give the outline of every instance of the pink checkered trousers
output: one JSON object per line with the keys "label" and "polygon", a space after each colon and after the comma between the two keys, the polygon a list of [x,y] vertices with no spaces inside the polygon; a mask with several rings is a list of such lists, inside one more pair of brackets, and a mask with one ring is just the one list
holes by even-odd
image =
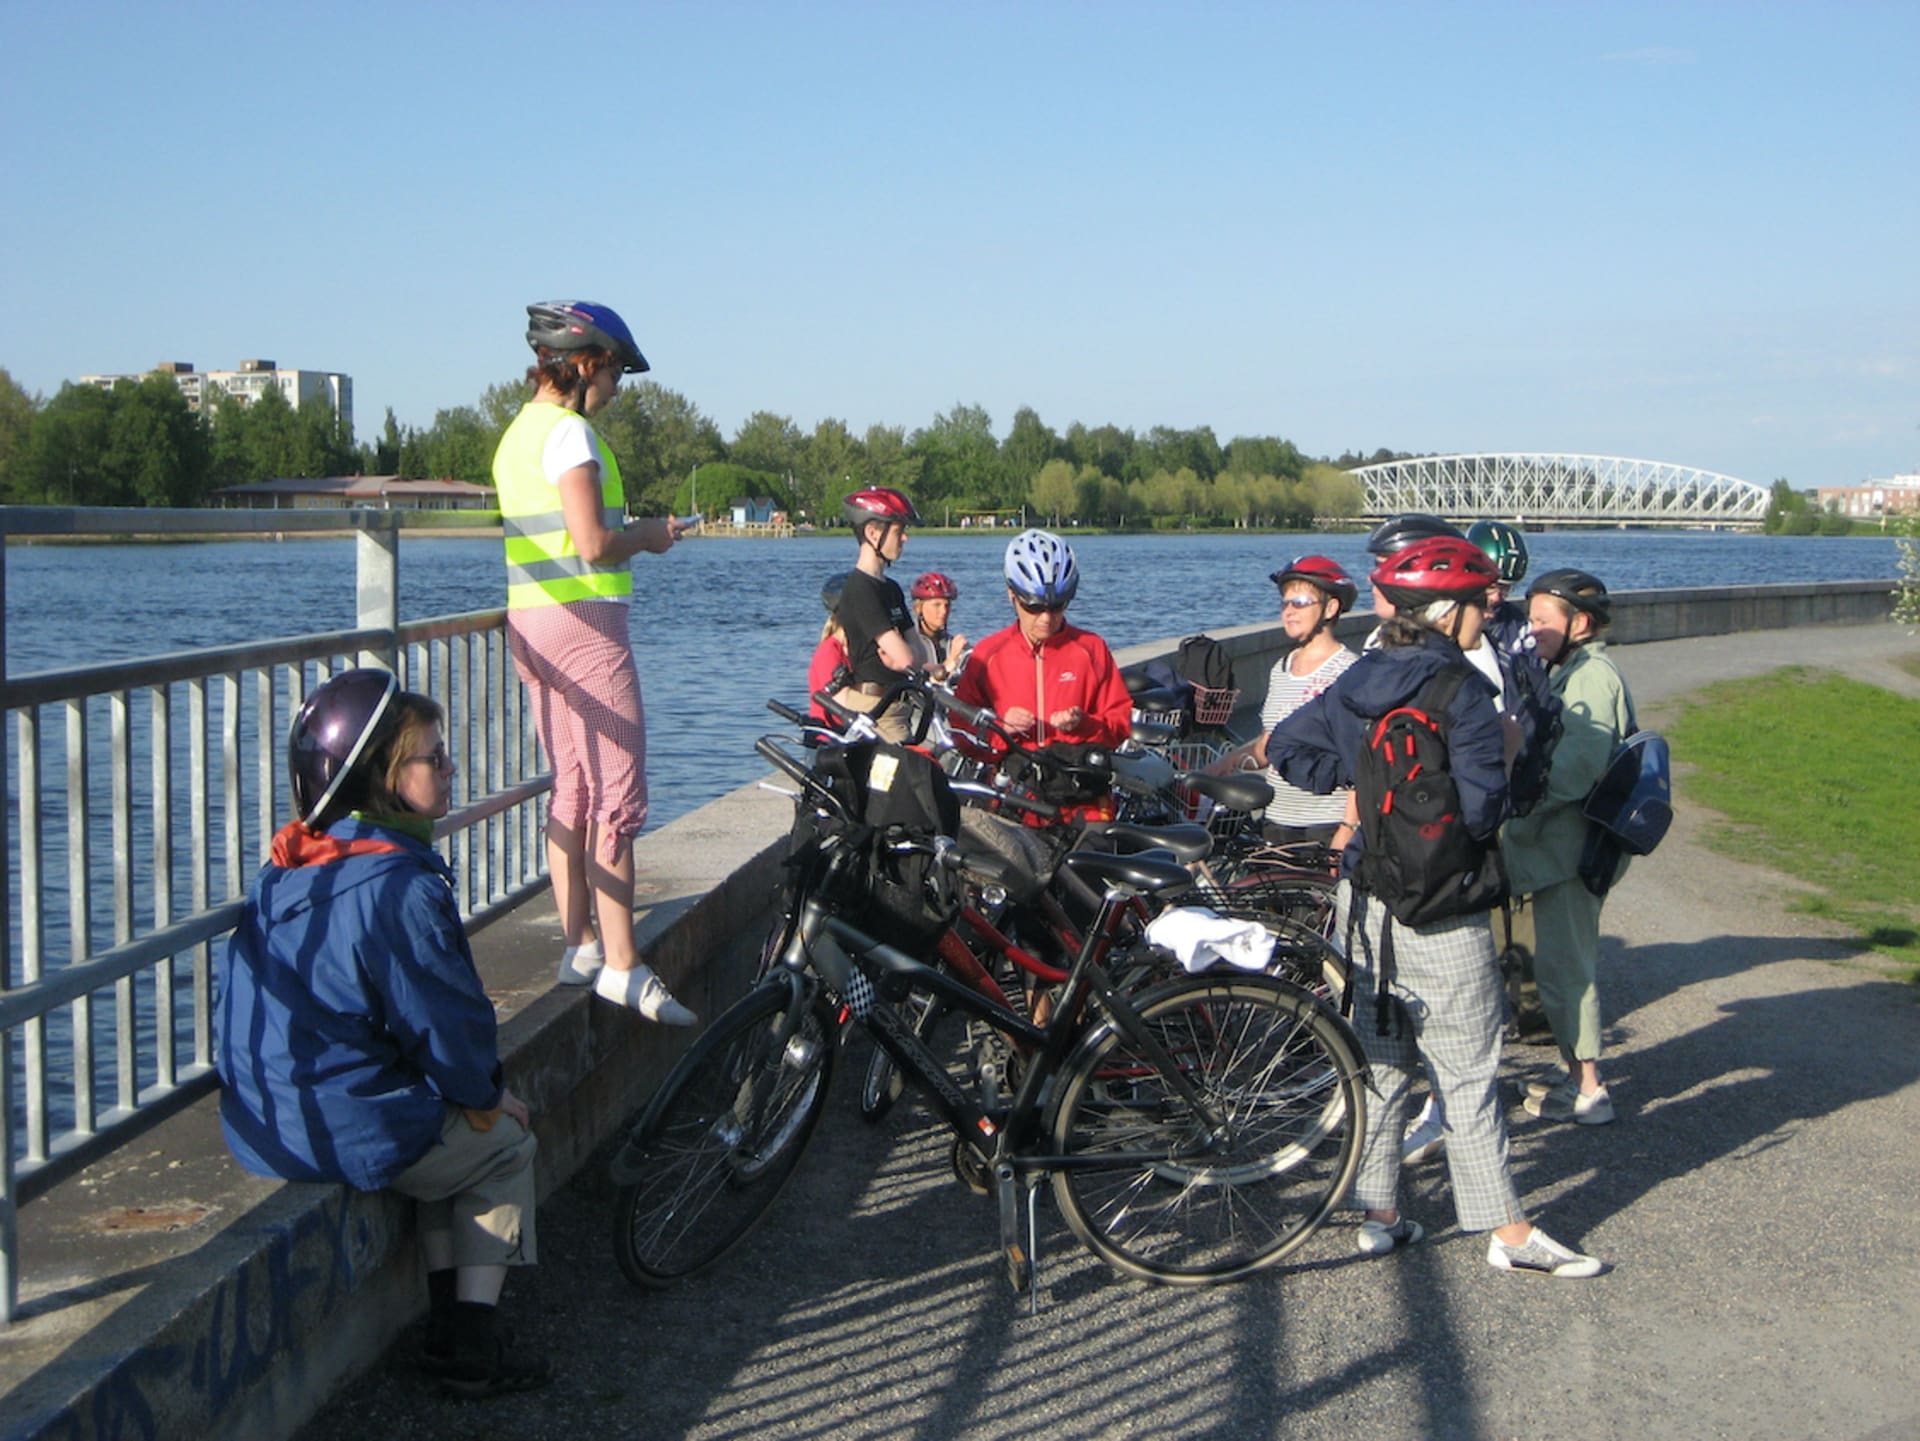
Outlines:
{"label": "pink checkered trousers", "polygon": [[578,830],[590,820],[600,823],[603,848],[640,832],[648,814],[645,725],[638,673],[629,636],[629,606],[615,601],[589,600],[509,611],[507,645],[529,694],[538,733],[555,769],[549,817],[562,826]]}

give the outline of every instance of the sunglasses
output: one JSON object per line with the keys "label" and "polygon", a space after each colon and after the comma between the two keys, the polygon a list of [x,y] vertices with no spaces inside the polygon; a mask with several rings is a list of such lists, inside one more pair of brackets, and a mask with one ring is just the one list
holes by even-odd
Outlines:
{"label": "sunglasses", "polygon": [[1064,612],[1068,604],[1064,601],[1050,604],[1044,604],[1031,602],[1023,598],[1016,597],[1016,602],[1020,609],[1029,615],[1051,614]]}
{"label": "sunglasses", "polygon": [[1282,607],[1288,609],[1304,609],[1320,607],[1325,603],[1324,599],[1319,597],[1295,597],[1282,597],[1281,603]]}
{"label": "sunglasses", "polygon": [[436,771],[448,770],[452,764],[450,754],[444,741],[431,752],[407,758],[406,763],[430,763]]}

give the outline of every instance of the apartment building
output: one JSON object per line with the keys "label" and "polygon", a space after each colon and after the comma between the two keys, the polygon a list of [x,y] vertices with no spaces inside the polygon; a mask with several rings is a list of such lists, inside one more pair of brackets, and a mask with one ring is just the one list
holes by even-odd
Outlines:
{"label": "apartment building", "polygon": [[[353,422],[351,377],[340,373],[282,368],[270,359],[246,359],[234,370],[196,371],[191,363],[175,361],[162,362],[146,374],[163,374],[174,380],[192,411],[198,412],[211,401],[215,392],[223,392],[246,404],[254,402],[269,386],[279,389],[291,408],[298,410],[304,405],[325,404],[341,417],[350,434]],[[111,389],[119,380],[142,380],[144,375],[100,374],[80,376],[80,383]]]}
{"label": "apartment building", "polygon": [[1882,519],[1888,516],[1920,512],[1920,472],[1896,475],[1883,480],[1871,480],[1862,485],[1847,487],[1820,487],[1817,492],[1817,504],[1821,510],[1837,510],[1841,515],[1860,520]]}

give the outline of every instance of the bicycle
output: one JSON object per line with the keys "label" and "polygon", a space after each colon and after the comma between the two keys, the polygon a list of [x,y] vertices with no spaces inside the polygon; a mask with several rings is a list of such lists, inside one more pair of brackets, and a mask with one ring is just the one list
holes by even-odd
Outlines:
{"label": "bicycle", "polygon": [[[639,1285],[667,1285],[717,1262],[757,1224],[798,1162],[824,1111],[843,1019],[866,1030],[953,1131],[952,1164],[961,1181],[997,1196],[1003,1264],[1017,1292],[1034,1290],[1038,1185],[1046,1180],[1075,1237],[1119,1272],[1167,1284],[1200,1285],[1246,1277],[1292,1254],[1324,1221],[1352,1183],[1364,1127],[1365,1067],[1350,1029],[1327,1007],[1297,986],[1262,974],[1194,975],[1129,996],[1107,966],[1132,903],[1187,887],[1192,877],[1170,858],[1074,853],[1061,862],[1103,898],[1044,1025],[876,938],[840,914],[872,852],[872,829],[831,786],[767,737],[759,753],[801,786],[801,803],[838,819],[790,891],[780,952],[762,982],[718,1019],[668,1076],[615,1156],[615,1252],[624,1274]],[[894,1005],[918,991],[1008,1036],[1028,1057],[1008,1099],[963,1086],[926,1047]],[[947,836],[890,840],[927,857],[942,871],[960,863]],[[879,746],[894,765],[917,753]]]}

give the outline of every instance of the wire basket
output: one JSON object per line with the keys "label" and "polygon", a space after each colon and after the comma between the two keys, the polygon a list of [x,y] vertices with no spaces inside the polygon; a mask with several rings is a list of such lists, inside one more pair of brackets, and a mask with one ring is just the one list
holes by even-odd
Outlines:
{"label": "wire basket", "polygon": [[1220,742],[1197,740],[1183,740],[1169,743],[1165,748],[1165,755],[1176,770],[1202,770],[1219,760],[1231,747]]}
{"label": "wire basket", "polygon": [[1201,726],[1216,727],[1225,725],[1233,713],[1241,693],[1238,688],[1215,688],[1196,685],[1192,687],[1194,702],[1194,723]]}

